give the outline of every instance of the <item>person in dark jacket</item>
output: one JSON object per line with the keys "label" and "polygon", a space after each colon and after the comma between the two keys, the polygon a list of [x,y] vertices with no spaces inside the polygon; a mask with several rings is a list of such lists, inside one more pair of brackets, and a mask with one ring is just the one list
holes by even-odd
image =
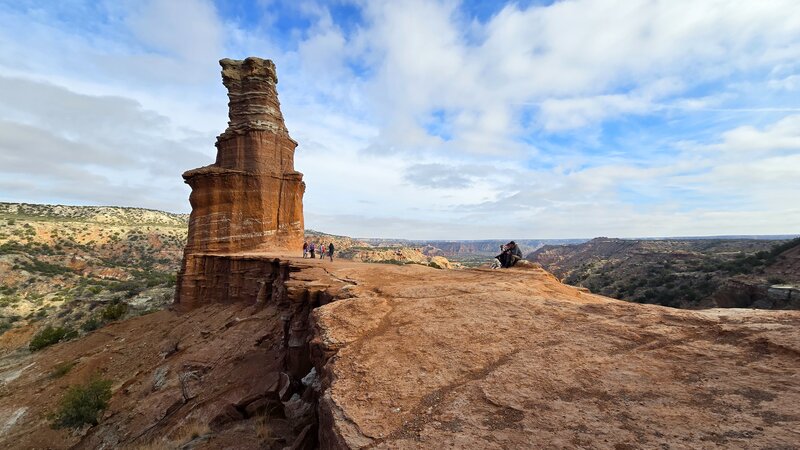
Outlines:
{"label": "person in dark jacket", "polygon": [[522,254],[521,250],[517,244],[513,240],[507,244],[501,247],[501,253],[496,258],[502,268],[508,268],[514,266],[516,262],[522,259]]}
{"label": "person in dark jacket", "polygon": [[507,259],[507,267],[511,267],[515,265],[523,256],[521,250],[517,244],[513,240],[507,244],[507,248],[509,252],[509,256]]}
{"label": "person in dark jacket", "polygon": [[331,263],[333,260],[333,255],[335,248],[333,243],[331,242],[328,247],[328,253]]}

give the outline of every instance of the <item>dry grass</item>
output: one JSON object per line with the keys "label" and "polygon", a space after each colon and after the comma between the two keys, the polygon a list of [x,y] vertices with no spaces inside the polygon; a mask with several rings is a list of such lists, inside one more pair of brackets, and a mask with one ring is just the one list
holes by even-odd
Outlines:
{"label": "dry grass", "polygon": [[178,449],[187,443],[197,438],[210,433],[211,431],[208,425],[202,422],[192,421],[181,426],[171,433],[169,438],[165,437],[155,439],[147,443],[126,447],[130,450],[173,450]]}
{"label": "dry grass", "polygon": [[211,432],[211,431],[207,423],[193,421],[185,424],[172,433],[172,440],[182,445],[194,439],[207,434]]}
{"label": "dry grass", "polygon": [[259,439],[266,440],[271,440],[276,439],[273,433],[269,423],[269,417],[265,416],[260,416],[255,420],[254,427],[256,435]]}

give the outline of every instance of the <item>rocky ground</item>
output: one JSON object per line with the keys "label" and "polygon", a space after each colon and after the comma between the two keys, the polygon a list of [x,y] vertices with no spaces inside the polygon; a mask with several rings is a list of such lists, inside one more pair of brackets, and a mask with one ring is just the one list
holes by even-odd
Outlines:
{"label": "rocky ground", "polygon": [[561,284],[544,271],[529,270],[434,272],[402,268],[365,272],[356,267],[339,270],[336,275],[358,281],[358,297],[321,307],[315,314],[320,346],[337,351],[325,368],[329,388],[322,401],[324,443],[359,448],[577,448],[709,448],[720,446],[747,448],[793,448],[798,441],[800,386],[795,372],[800,365],[800,313],[735,310],[686,311],[628,303],[589,294]]}
{"label": "rocky ground", "polygon": [[[213,304],[185,313],[168,310],[111,324],[81,339],[60,344],[1,366],[0,445],[7,448],[125,447],[138,448],[223,448],[281,448],[298,442],[299,431],[293,419],[300,405],[315,403],[320,448],[797,448],[800,425],[798,368],[800,364],[800,312],[721,309],[690,311],[617,301],[564,285],[542,269],[438,270],[420,265],[367,264],[286,258],[293,268],[287,286],[297,300],[324,297],[333,301],[315,309],[308,318],[308,355],[314,368],[307,384],[294,386],[295,400],[284,398],[278,414],[247,414],[236,408],[256,388],[259,380],[271,379],[281,361],[282,314],[275,304]],[[113,381],[113,397],[98,426],[74,432],[51,429],[49,417],[66,387],[83,379],[96,372]],[[68,360],[78,363],[64,377],[53,378],[54,367]],[[314,440],[299,440],[311,448]]]}
{"label": "rocky ground", "polygon": [[767,309],[800,309],[800,240],[712,239],[631,240],[597,238],[585,243],[561,246],[546,246],[528,255],[526,259],[539,263],[566,283],[587,288],[595,293],[629,301],[683,308],[716,307],[749,307]]}

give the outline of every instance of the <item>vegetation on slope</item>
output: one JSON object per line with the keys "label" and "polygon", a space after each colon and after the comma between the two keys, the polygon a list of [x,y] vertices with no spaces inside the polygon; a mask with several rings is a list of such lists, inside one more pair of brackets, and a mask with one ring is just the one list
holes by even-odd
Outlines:
{"label": "vegetation on slope", "polygon": [[[87,332],[130,314],[140,314],[157,309],[171,301],[177,272],[186,240],[187,216],[135,208],[103,207],[81,207],[0,203],[0,334],[14,327],[61,328]],[[53,336],[44,335],[31,344],[31,349],[38,349],[48,341],[52,345]]]}
{"label": "vegetation on slope", "polygon": [[569,284],[586,287],[595,293],[630,301],[676,307],[715,306],[711,298],[725,283],[734,278],[744,278],[761,285],[779,284],[790,280],[772,269],[780,263],[780,255],[800,244],[800,239],[784,241],[732,240],[685,240],[643,241],[599,238],[582,245],[543,248],[529,255],[529,259],[539,262]]}
{"label": "vegetation on slope", "polygon": [[54,426],[58,428],[66,427],[79,428],[86,424],[97,425],[100,413],[105,410],[111,397],[111,381],[102,379],[94,376],[87,384],[71,387],[64,396],[59,409],[55,414]]}

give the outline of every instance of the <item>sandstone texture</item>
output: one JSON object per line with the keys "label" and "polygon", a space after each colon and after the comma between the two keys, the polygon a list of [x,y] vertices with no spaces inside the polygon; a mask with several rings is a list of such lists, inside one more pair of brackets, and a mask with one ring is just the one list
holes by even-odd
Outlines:
{"label": "sandstone texture", "polygon": [[[219,300],[188,311],[164,311],[112,324],[79,340],[58,344],[32,355],[0,360],[0,448],[285,448],[794,448],[798,441],[800,390],[800,312],[729,309],[690,311],[612,300],[565,285],[540,268],[441,270],[420,265],[369,264],[340,260],[333,262],[253,253],[233,255],[203,255],[201,268],[217,274],[206,295]],[[114,381],[112,400],[99,425],[76,433],[50,429],[48,418],[68,386],[81,382],[94,372]],[[55,365],[74,360],[77,365],[63,378],[50,377]]]}
{"label": "sandstone texture", "polygon": [[312,359],[322,377],[323,392],[319,403],[321,448],[793,448],[798,442],[800,382],[797,375],[800,364],[800,312],[771,312],[735,309],[688,311],[622,302],[586,293],[562,284],[541,269],[437,271],[413,267],[342,268],[333,273],[357,283],[349,290],[355,297],[325,305],[313,313]]}
{"label": "sandstone texture", "polygon": [[176,297],[178,303],[190,308],[200,301],[197,291],[205,281],[196,271],[198,264],[193,258],[204,253],[231,254],[246,251],[288,251],[302,248],[304,228],[302,200],[305,188],[301,173],[294,170],[294,152],[297,144],[290,136],[285,126],[278,99],[276,87],[278,81],[274,63],[270,60],[251,57],[244,60],[221,59],[223,84],[228,88],[229,106],[229,121],[227,129],[216,139],[217,156],[215,164],[185,172],[182,176],[192,189],[190,200],[192,211],[189,222],[189,234]]}

